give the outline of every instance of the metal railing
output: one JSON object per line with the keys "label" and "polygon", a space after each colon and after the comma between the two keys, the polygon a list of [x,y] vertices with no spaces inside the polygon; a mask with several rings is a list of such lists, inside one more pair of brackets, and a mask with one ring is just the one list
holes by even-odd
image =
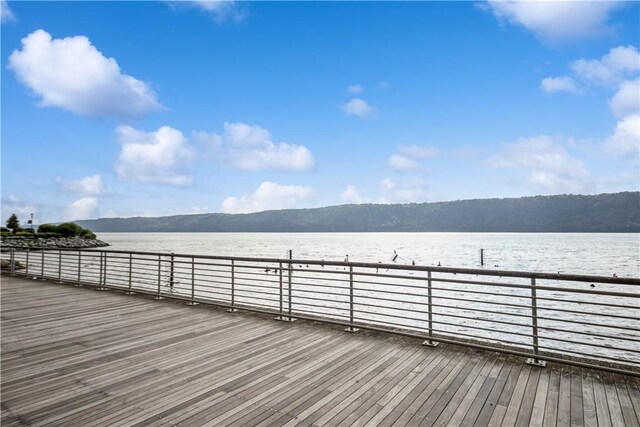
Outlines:
{"label": "metal railing", "polygon": [[274,314],[280,320],[311,319],[343,325],[350,331],[365,329],[391,332],[424,339],[426,345],[435,345],[439,342],[463,344],[527,357],[528,364],[543,365],[547,361],[555,361],[637,376],[640,369],[640,278],[627,278],[420,266],[293,259],[253,258],[146,252],[62,249],[28,250],[4,247],[1,258],[9,261],[9,274],[102,289],[118,289],[126,292],[151,294],[156,298],[171,298],[184,300],[193,305],[205,303],[226,307],[232,312],[239,309]]}

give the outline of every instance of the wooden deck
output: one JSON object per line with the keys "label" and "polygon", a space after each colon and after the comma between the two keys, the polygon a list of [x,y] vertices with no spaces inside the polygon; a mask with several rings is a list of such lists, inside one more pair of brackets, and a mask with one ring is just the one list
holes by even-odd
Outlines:
{"label": "wooden deck", "polygon": [[189,307],[179,303],[30,280],[2,276],[2,343],[1,376],[2,426],[29,425],[66,426],[183,425],[288,426],[417,425],[516,426],[639,426],[640,411],[640,379],[557,365],[541,369],[523,364],[522,359],[496,353],[444,345],[435,348],[420,346],[420,341],[388,335],[364,333],[348,334],[337,328],[302,322],[289,323],[273,321],[270,317],[230,312],[208,307]]}

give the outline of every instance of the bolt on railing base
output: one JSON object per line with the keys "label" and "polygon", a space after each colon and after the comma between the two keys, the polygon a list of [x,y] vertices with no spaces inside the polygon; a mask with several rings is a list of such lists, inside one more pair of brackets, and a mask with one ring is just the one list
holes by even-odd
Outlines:
{"label": "bolt on railing base", "polygon": [[226,310],[226,312],[231,313],[238,312],[239,310],[234,308],[230,308]]}
{"label": "bolt on railing base", "polygon": [[361,329],[357,328],[349,327],[343,330],[346,332],[354,333],[359,331]]}
{"label": "bolt on railing base", "polygon": [[275,320],[289,322],[293,322],[297,320],[296,318],[284,316],[279,316],[273,319]]}
{"label": "bolt on railing base", "polygon": [[439,342],[434,341],[430,340],[426,340],[422,342],[422,345],[426,346],[435,347],[439,345]]}
{"label": "bolt on railing base", "polygon": [[525,362],[526,364],[534,366],[542,367],[546,367],[547,362],[542,360],[540,360],[533,358],[527,358]]}

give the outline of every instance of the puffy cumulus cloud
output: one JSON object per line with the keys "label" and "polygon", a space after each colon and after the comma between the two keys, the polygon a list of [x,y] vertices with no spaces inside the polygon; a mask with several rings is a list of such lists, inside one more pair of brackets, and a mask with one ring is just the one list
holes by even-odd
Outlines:
{"label": "puffy cumulus cloud", "polygon": [[89,176],[76,180],[66,180],[60,177],[56,177],[54,181],[55,181],[59,189],[64,192],[77,193],[88,195],[98,195],[104,192],[105,188],[103,183],[102,178],[99,174]]}
{"label": "puffy cumulus cloud", "polygon": [[252,194],[238,197],[228,197],[223,201],[221,209],[223,213],[247,213],[270,210],[293,208],[298,207],[300,202],[310,199],[313,195],[312,189],[307,186],[283,185],[276,183],[267,181],[262,183]]}
{"label": "puffy cumulus cloud", "polygon": [[618,89],[614,95],[609,101],[609,106],[612,112],[616,117],[621,118],[638,113],[640,109],[640,79],[636,79],[634,80],[624,81],[619,85]]}
{"label": "puffy cumulus cloud", "polygon": [[610,49],[610,51],[600,59],[586,59],[582,58],[573,62],[570,66],[574,73],[579,77],[584,80],[604,85],[613,85],[618,84],[627,78],[635,76],[640,70],[640,54],[635,46],[620,46]]}
{"label": "puffy cumulus cloud", "polygon": [[398,152],[405,156],[421,159],[431,159],[436,157],[440,154],[440,150],[435,147],[426,146],[408,145],[402,145],[402,144],[398,146]]}
{"label": "puffy cumulus cloud", "polygon": [[96,211],[98,207],[98,199],[94,197],[85,197],[75,201],[66,209],[64,217],[67,221],[86,219],[91,219],[89,218],[95,217]]}
{"label": "puffy cumulus cloud", "polygon": [[347,92],[355,94],[361,93],[365,90],[364,89],[360,84],[355,84],[353,85],[349,85],[347,88]]}
{"label": "puffy cumulus cloud", "polygon": [[8,2],[5,0],[0,0],[0,22],[4,23],[7,22],[14,21],[15,17],[13,13],[9,7]]}
{"label": "puffy cumulus cloud", "polygon": [[545,92],[549,93],[560,92],[579,93],[580,90],[577,84],[571,77],[565,76],[559,77],[548,77],[543,79],[541,83],[541,89]]}
{"label": "puffy cumulus cloud", "polygon": [[167,3],[174,9],[187,8],[198,9],[211,15],[218,24],[228,20],[236,21],[237,22],[242,20],[245,15],[238,2],[231,0],[169,0]]}
{"label": "puffy cumulus cloud", "polygon": [[15,72],[17,79],[40,98],[42,106],[53,106],[62,108],[82,116],[110,116],[118,118],[127,118],[138,117],[155,110],[162,108],[153,91],[147,84],[129,75],[123,73],[115,59],[106,57],[92,45],[87,37],[81,36],[53,39],[49,33],[41,29],[35,31],[22,39],[22,49],[13,51],[9,58],[8,67]]}
{"label": "puffy cumulus cloud", "polygon": [[5,221],[11,214],[15,213],[22,224],[25,225],[32,212],[37,217],[39,209],[36,205],[22,201],[21,199],[12,194],[1,199],[0,211],[0,215]]}
{"label": "puffy cumulus cloud", "polygon": [[365,101],[359,98],[352,98],[343,106],[343,110],[349,115],[353,115],[358,117],[363,118],[369,117],[373,115],[375,111],[373,107],[371,106]]}
{"label": "puffy cumulus cloud", "polygon": [[480,7],[491,11],[500,22],[521,26],[531,31],[539,38],[545,41],[554,41],[594,36],[606,32],[609,28],[607,23],[610,13],[615,9],[619,7],[621,2],[613,1],[559,1],[551,0],[537,1],[489,0],[487,4]]}
{"label": "puffy cumulus cloud", "polygon": [[411,180],[400,182],[394,180],[390,178],[386,178],[380,182],[379,186],[380,190],[380,194],[379,203],[399,203],[422,202],[426,200],[427,195],[424,183],[419,180]]}
{"label": "puffy cumulus cloud", "polygon": [[614,134],[606,140],[604,147],[605,151],[616,156],[629,156],[637,159],[640,154],[640,114],[636,114],[627,117],[618,122]]}
{"label": "puffy cumulus cloud", "polygon": [[402,155],[397,154],[393,154],[388,160],[388,165],[391,169],[399,171],[406,171],[415,170],[419,168],[419,164],[415,161],[409,158]]}
{"label": "puffy cumulus cloud", "polygon": [[512,168],[525,170],[527,174],[526,183],[536,189],[547,193],[568,192],[582,192],[592,190],[593,179],[581,161],[571,156],[561,143],[548,136],[543,135],[535,137],[518,139],[515,143],[505,145],[502,152],[489,159],[489,165],[496,168]]}
{"label": "puffy cumulus cloud", "polygon": [[366,199],[360,195],[355,185],[349,184],[345,189],[340,195],[341,200],[346,203],[351,204],[358,204],[365,203]]}
{"label": "puffy cumulus cloud", "polygon": [[157,183],[178,186],[189,186],[192,182],[192,176],[182,173],[185,164],[195,156],[194,150],[189,146],[188,141],[180,131],[164,125],[155,132],[143,132],[128,126],[119,126],[116,130],[118,140],[122,147],[115,165],[115,170],[119,177],[149,183]]}
{"label": "puffy cumulus cloud", "polygon": [[227,164],[239,169],[252,171],[273,169],[282,170],[301,171],[313,168],[315,164],[315,160],[311,151],[304,146],[273,142],[272,137],[269,131],[259,126],[242,123],[225,123],[223,135],[196,132],[196,138],[201,142],[208,145],[214,156]]}
{"label": "puffy cumulus cloud", "polygon": [[396,148],[398,153],[392,155],[388,160],[388,166],[392,169],[398,171],[409,171],[418,169],[422,166],[416,160],[431,159],[436,157],[440,154],[440,150],[435,147],[411,145],[400,145]]}

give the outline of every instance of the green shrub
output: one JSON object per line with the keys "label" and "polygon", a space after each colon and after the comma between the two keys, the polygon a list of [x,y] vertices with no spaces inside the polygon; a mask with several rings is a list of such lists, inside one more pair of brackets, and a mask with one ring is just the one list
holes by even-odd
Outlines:
{"label": "green shrub", "polygon": [[10,232],[10,230],[8,228],[4,227],[0,227],[0,231],[4,233],[5,232]]}
{"label": "green shrub", "polygon": [[70,237],[77,236],[81,235],[81,234],[84,229],[78,225],[74,223],[63,223],[57,226],[57,233],[64,237]]}
{"label": "green shrub", "polygon": [[22,229],[13,234],[16,236],[29,237],[35,237],[33,232]]}
{"label": "green shrub", "polygon": [[41,224],[38,229],[38,233],[57,233],[57,226],[52,224]]}
{"label": "green shrub", "polygon": [[85,238],[90,240],[94,240],[96,239],[96,235],[90,230],[86,229],[83,229],[80,235]]}
{"label": "green shrub", "polygon": [[17,230],[19,231],[18,232],[28,233],[30,234],[34,234],[35,232],[35,230],[31,228],[21,228]]}

